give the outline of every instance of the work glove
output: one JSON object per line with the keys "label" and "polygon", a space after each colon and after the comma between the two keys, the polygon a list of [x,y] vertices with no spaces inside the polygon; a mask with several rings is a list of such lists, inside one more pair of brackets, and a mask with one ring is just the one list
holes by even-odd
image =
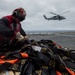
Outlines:
{"label": "work glove", "polygon": [[28,39],[28,38],[27,34],[26,36],[21,35],[19,31],[17,34],[16,32],[16,39],[19,41],[24,41]]}
{"label": "work glove", "polygon": [[23,36],[19,33],[21,32],[17,32],[16,34],[16,38],[19,42],[20,41],[25,38],[23,37],[25,36]]}

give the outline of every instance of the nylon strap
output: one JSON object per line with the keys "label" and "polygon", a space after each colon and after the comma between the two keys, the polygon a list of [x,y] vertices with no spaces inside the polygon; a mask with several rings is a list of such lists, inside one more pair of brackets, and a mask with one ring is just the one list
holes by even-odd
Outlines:
{"label": "nylon strap", "polygon": [[9,75],[8,71],[6,71],[5,74],[8,75]]}

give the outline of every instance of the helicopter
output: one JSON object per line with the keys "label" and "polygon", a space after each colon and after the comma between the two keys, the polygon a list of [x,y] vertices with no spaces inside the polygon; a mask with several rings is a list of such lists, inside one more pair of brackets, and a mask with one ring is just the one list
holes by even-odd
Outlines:
{"label": "helicopter", "polygon": [[55,16],[48,18],[44,15],[43,15],[46,20],[60,20],[58,21],[65,19],[67,19],[63,16],[60,15],[70,12],[68,11],[65,12],[61,14],[57,14],[52,12],[49,12],[54,15],[55,15]]}

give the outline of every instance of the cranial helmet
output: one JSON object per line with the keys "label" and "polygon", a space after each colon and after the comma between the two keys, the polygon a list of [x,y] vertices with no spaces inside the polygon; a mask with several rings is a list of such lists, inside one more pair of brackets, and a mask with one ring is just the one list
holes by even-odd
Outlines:
{"label": "cranial helmet", "polygon": [[19,21],[23,21],[25,19],[26,15],[26,11],[22,8],[18,8],[14,10],[12,14],[14,16],[12,17],[18,18]]}

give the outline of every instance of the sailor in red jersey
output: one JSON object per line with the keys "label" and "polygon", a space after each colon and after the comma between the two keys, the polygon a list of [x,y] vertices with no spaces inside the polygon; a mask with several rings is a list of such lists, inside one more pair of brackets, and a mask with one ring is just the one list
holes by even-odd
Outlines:
{"label": "sailor in red jersey", "polygon": [[27,40],[28,37],[23,29],[22,29],[20,21],[21,23],[24,19],[25,20],[26,15],[26,11],[22,8],[19,8],[15,9],[12,13],[12,15],[5,16],[0,19],[0,44],[3,43],[4,43],[9,40],[9,41],[15,39],[15,38],[19,40],[19,41],[26,38]]}

